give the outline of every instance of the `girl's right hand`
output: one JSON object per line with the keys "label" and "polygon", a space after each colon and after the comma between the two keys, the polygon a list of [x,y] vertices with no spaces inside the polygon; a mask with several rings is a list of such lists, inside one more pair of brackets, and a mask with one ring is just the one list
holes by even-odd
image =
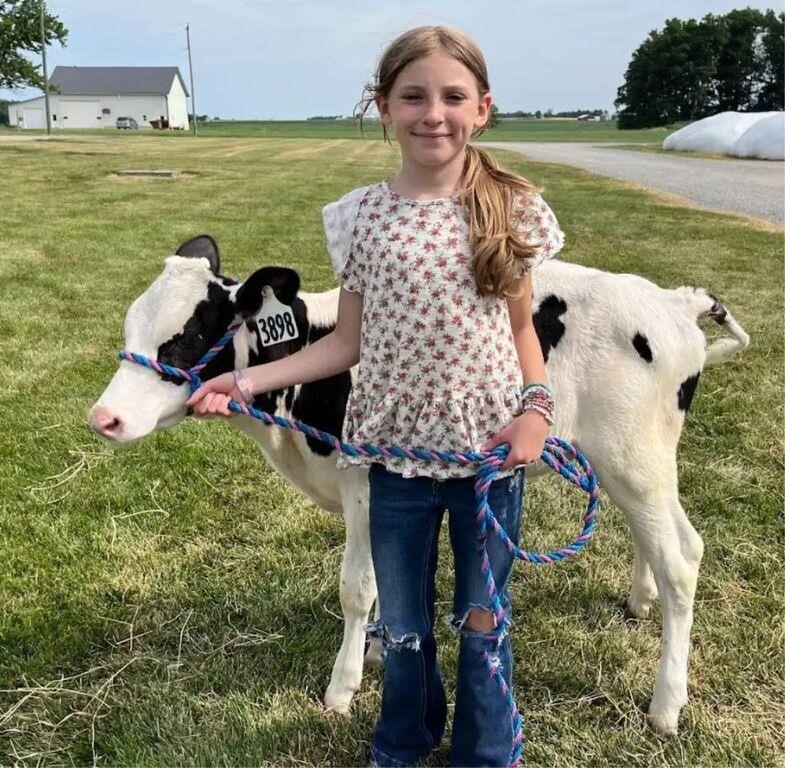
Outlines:
{"label": "girl's right hand", "polygon": [[185,405],[192,408],[195,416],[202,416],[213,414],[227,416],[232,416],[236,414],[228,408],[229,401],[233,399],[239,402],[243,402],[243,396],[235,384],[233,374],[229,372],[220,375],[205,382],[190,396]]}

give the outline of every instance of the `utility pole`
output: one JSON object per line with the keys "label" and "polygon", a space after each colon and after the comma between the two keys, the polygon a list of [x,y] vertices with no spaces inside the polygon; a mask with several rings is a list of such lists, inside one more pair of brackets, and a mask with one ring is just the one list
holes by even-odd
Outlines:
{"label": "utility pole", "polygon": [[48,74],[46,56],[45,14],[45,1],[41,0],[40,7],[41,46],[42,50],[43,77],[44,83],[45,108],[46,116],[46,130],[48,135],[51,135],[51,119],[49,95],[48,82]]}
{"label": "utility pole", "polygon": [[193,120],[193,131],[195,138],[198,134],[197,125],[197,119],[195,103],[195,95],[191,52],[190,37],[190,24],[186,24],[187,41],[187,45],[189,64],[191,96],[191,101]]}

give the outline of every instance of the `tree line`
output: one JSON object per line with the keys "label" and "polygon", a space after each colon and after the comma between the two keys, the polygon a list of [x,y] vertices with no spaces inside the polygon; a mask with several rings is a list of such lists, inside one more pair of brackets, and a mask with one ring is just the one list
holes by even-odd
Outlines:
{"label": "tree line", "polygon": [[499,118],[534,118],[538,119],[545,118],[576,118],[583,115],[588,115],[601,118],[608,118],[608,114],[605,110],[599,109],[585,109],[554,111],[552,108],[547,110],[525,111],[521,110],[510,112],[498,112]]}
{"label": "tree line", "polygon": [[633,54],[615,101],[619,128],[641,128],[659,126],[679,121],[691,121],[725,111],[772,111],[785,109],[785,41],[784,30],[785,14],[747,8],[722,15],[707,14],[701,20],[669,18],[662,30],[654,30]]}

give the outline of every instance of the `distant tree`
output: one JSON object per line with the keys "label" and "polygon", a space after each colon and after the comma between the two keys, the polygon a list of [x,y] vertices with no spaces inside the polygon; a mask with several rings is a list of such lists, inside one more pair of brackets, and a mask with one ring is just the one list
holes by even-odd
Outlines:
{"label": "distant tree", "polygon": [[500,112],[499,107],[495,104],[491,104],[490,110],[486,126],[489,129],[495,128],[499,124],[500,120]]}
{"label": "distant tree", "polygon": [[763,31],[757,47],[760,63],[758,73],[759,77],[760,89],[757,93],[756,103],[755,107],[757,111],[771,111],[783,109],[783,93],[785,93],[785,29],[785,14],[780,12],[779,16],[769,9],[765,15],[762,27]]}
{"label": "distant tree", "polygon": [[[550,108],[545,116],[548,117],[559,117],[574,118],[586,114],[602,118],[603,119],[608,119],[608,115],[607,111],[600,109],[581,109],[567,110],[555,112]],[[533,113],[531,112],[520,110],[512,112],[503,112],[494,110],[495,105],[492,105],[492,112],[499,118],[535,118],[539,119],[543,117],[543,113],[539,110]]]}
{"label": "distant tree", "polygon": [[0,125],[9,125],[9,112],[8,108],[10,104],[15,103],[10,101],[0,99]]}
{"label": "distant tree", "polygon": [[668,19],[663,29],[653,31],[634,53],[614,103],[619,109],[619,128],[652,127],[683,120],[694,120],[726,110],[751,111],[783,108],[783,15],[747,8],[731,11],[721,17],[709,14],[699,21],[693,20]]}
{"label": "distant tree", "polygon": [[634,53],[625,76],[625,83],[619,88],[615,105],[624,107],[619,114],[619,127],[650,127],[682,120],[691,120],[705,115],[713,93],[717,54],[720,47],[722,33],[713,16],[708,15],[700,22],[668,19],[662,31],[652,31],[647,39]]}
{"label": "distant tree", "polygon": [[576,118],[583,115],[589,115],[599,117],[603,116],[603,110],[599,109],[579,109],[575,110],[559,111],[551,116],[557,117]]}
{"label": "distant tree", "polygon": [[[744,110],[782,109],[783,35],[783,21],[785,14],[780,14],[779,19],[771,9],[766,13],[750,8],[732,11],[721,17],[724,35],[723,44],[717,60],[717,111]],[[779,106],[767,106],[777,101],[770,92],[779,85]],[[760,96],[768,84],[767,93],[761,101]]]}
{"label": "distant tree", "polygon": [[[41,0],[0,0],[0,88],[13,89],[28,86],[44,89],[44,83],[40,65],[34,64],[25,57],[25,53],[41,55],[40,17],[41,9]],[[46,11],[45,16],[46,44],[50,45],[56,41],[65,47],[68,31],[58,17]]]}

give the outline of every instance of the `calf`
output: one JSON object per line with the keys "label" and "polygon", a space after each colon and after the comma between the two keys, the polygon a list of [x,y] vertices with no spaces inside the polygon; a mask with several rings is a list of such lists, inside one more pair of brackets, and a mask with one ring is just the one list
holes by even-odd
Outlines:
{"label": "calf", "polygon": [[[632,531],[635,559],[628,611],[635,617],[646,617],[657,594],[661,597],[663,622],[662,655],[649,712],[650,724],[663,734],[675,734],[680,710],[687,700],[687,663],[694,596],[703,546],[701,538],[689,522],[679,500],[675,450],[702,368],[728,360],[748,345],[749,337],[720,302],[701,288],[682,287],[667,291],[636,275],[610,273],[553,260],[540,265],[534,274],[534,320],[558,407],[552,433],[577,445],[592,463],[603,488],[624,513]],[[322,293],[301,293],[298,274],[289,268],[264,267],[240,284],[221,275],[217,245],[206,235],[186,242],[166,263],[163,272],[131,306],[125,320],[126,349],[184,369],[193,366],[233,322],[244,321],[233,340],[203,371],[202,378],[284,357],[332,331],[337,317],[338,288]],[[365,624],[376,595],[369,541],[367,468],[337,471],[335,450],[296,431],[270,427],[243,415],[230,421],[256,441],[270,464],[322,508],[345,516],[346,546],[341,569],[340,594],[344,618],[344,637],[324,700],[328,707],[345,713],[361,681]],[[158,428],[173,426],[186,415],[187,386],[124,360],[89,416],[92,427],[105,438],[119,442],[137,440]],[[299,420],[339,436],[354,371],[330,378],[256,396],[255,407]],[[271,295],[294,311],[298,338],[266,346],[256,320]],[[708,348],[697,320],[710,317],[728,333]],[[547,468],[541,461],[527,468],[527,476],[539,474]]]}

